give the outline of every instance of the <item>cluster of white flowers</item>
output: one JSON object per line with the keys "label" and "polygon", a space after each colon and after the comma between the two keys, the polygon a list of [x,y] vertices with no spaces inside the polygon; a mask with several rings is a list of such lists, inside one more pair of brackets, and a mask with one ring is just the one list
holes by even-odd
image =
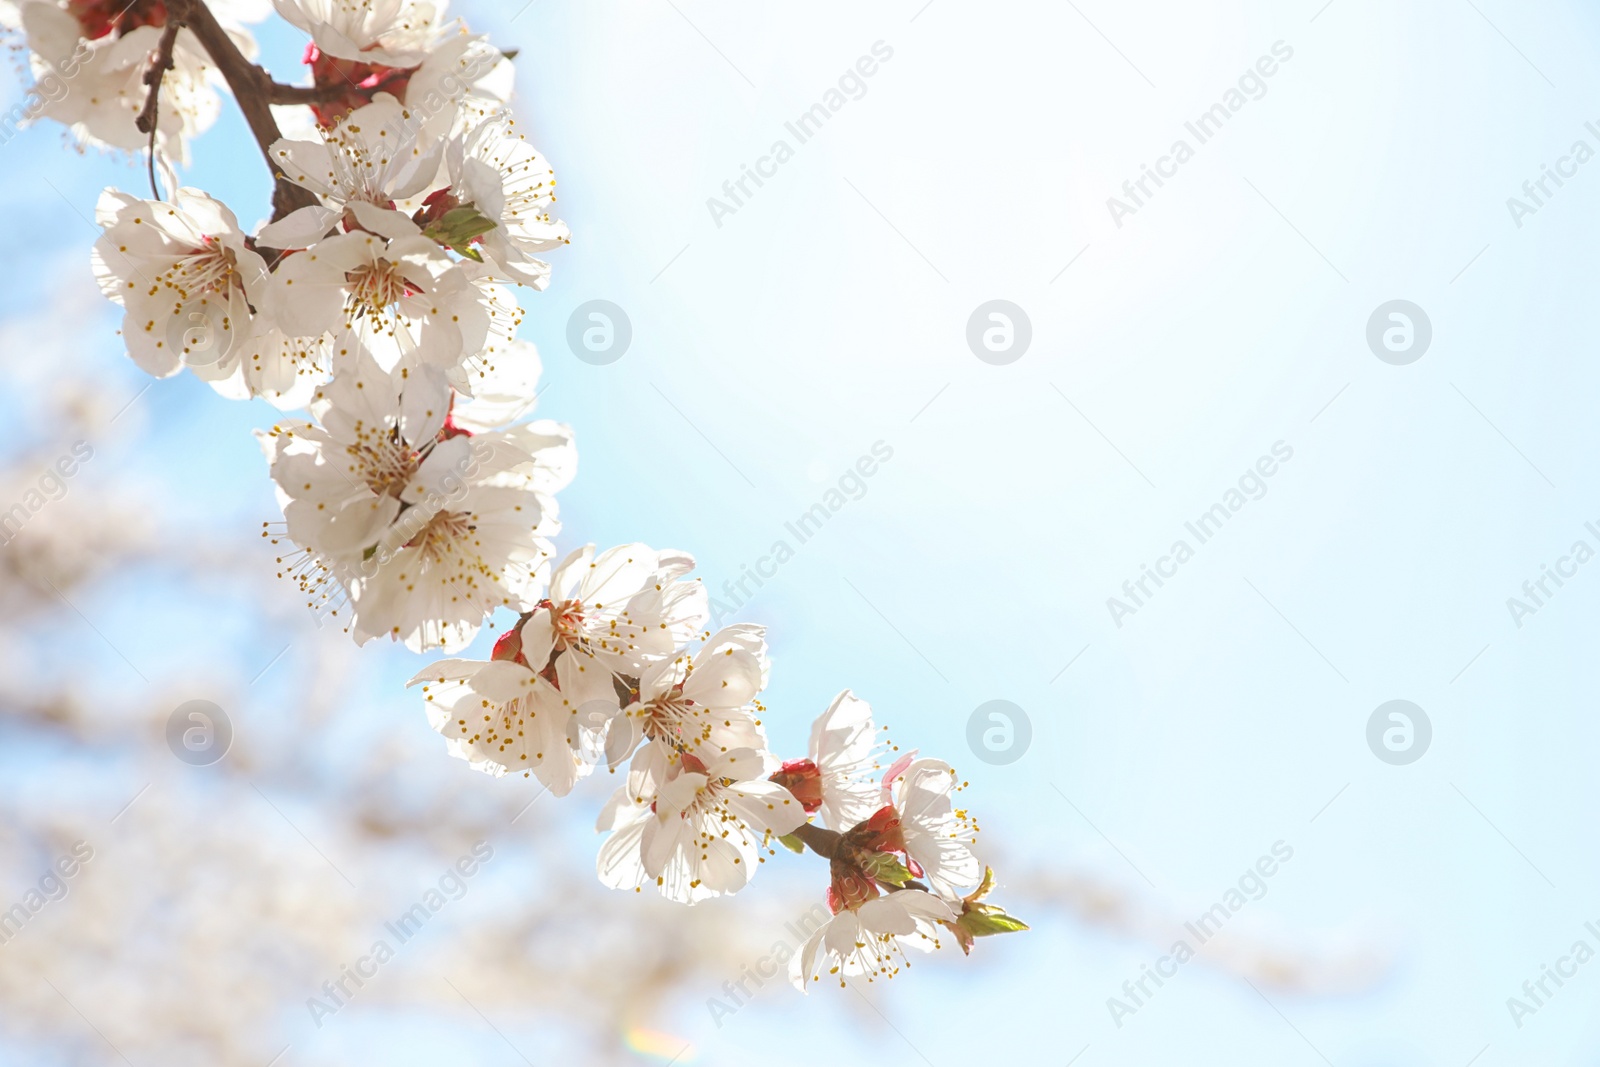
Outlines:
{"label": "cluster of white flowers", "polygon": [[812,935],[790,962],[790,978],[802,989],[825,972],[837,976],[892,977],[905,964],[904,948],[928,951],[939,946],[946,931],[968,950],[974,937],[1023,927],[992,906],[978,903],[991,887],[991,876],[973,850],[978,828],[966,812],[954,808],[950,797],[961,785],[948,762],[905,755],[883,768],[886,746],[880,743],[869,706],[846,689],[814,722],[807,759],[785,762],[775,777],[839,836],[832,844],[829,904],[834,916]]}
{"label": "cluster of white flowers", "polygon": [[701,586],[684,578],[692,560],[635,543],[595,555],[592,545],[572,554],[554,571],[547,599],[500,638],[489,661],[444,660],[418,673],[432,723],[455,755],[494,777],[520,771],[562,796],[601,763],[628,771],[596,822],[605,839],[596,865],[602,883],[621,890],[653,886],[667,899],[687,904],[740,891],[779,841],[799,853],[809,846],[830,859],[829,919],[791,959],[791,978],[800,989],[821,975],[891,977],[905,964],[904,948],[931,951],[947,933],[967,951],[976,937],[1026,928],[984,899],[993,877],[973,850],[978,826],[951,798],[961,785],[948,762],[904,756],[889,763],[869,706],[846,690],[814,722],[807,758],[780,762],[768,748],[759,699],[770,665],[763,628],[744,624],[703,632],[707,603]]}
{"label": "cluster of white flowers", "polygon": [[[142,149],[151,138],[135,124],[149,93],[143,80],[169,20],[169,5],[159,0],[0,0],[0,24],[25,36],[30,71],[43,92],[35,118],[47,118],[64,124],[80,144],[124,150]],[[188,142],[209,127],[221,112],[216,64],[190,29],[179,31],[162,89],[157,138],[163,152],[186,162]],[[246,26],[266,16],[267,4],[250,0],[223,0],[209,4],[216,18],[248,57],[257,50]]]}
{"label": "cluster of white flowers", "polygon": [[[124,309],[123,334],[131,359],[157,378],[189,370],[228,398],[258,398],[308,418],[285,417],[259,436],[282,509],[280,566],[318,612],[340,620],[359,643],[384,635],[416,652],[464,650],[502,608],[517,616],[486,661],[444,659],[417,673],[430,719],[451,753],[492,776],[521,772],[562,796],[600,764],[625,774],[599,819],[601,882],[689,904],[741,890],[778,844],[828,858],[830,919],[794,957],[793,978],[893,975],[904,962],[903,950],[1023,928],[984,898],[993,880],[972,849],[976,826],[950,800],[959,783],[948,763],[908,756],[888,762],[868,705],[846,691],[816,720],[807,758],[782,762],[770,751],[761,718],[770,662],[763,629],[745,624],[707,631],[708,600],[687,553],[629,544],[603,551],[587,545],[555,564],[556,494],[572,480],[577,456],[569,427],[528,419],[541,366],[533,346],[514,338],[522,317],[511,288],[544,289],[551,271],[539,256],[568,242],[568,228],[552,215],[554,173],[509,117],[509,64],[485,42],[443,22],[443,4],[411,0],[273,0],[280,14],[309,35],[310,85],[282,86],[246,61],[245,10],[215,11],[199,0],[10,0],[38,68],[65,52],[92,54],[79,65],[115,82],[116,91],[70,92],[52,116],[107,147],[139,148],[139,121],[158,116],[146,150],[165,154],[169,176],[215,111],[219,85],[238,96],[280,186],[274,219],[248,233],[224,203],[172,180],[165,200],[104,193],[92,265],[105,295]],[[307,138],[283,138],[267,104],[310,108]]]}

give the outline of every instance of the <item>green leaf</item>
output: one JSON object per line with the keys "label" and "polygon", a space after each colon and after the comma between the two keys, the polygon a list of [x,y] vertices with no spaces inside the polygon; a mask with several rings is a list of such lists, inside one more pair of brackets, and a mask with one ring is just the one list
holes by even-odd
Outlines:
{"label": "green leaf", "polygon": [[468,238],[476,237],[496,229],[497,223],[483,214],[471,203],[447,211],[442,220],[443,225],[448,232]]}
{"label": "green leaf", "polygon": [[791,851],[798,854],[804,854],[806,847],[800,838],[794,834],[779,836],[778,841]]}
{"label": "green leaf", "polygon": [[971,910],[962,915],[957,921],[959,926],[974,937],[981,937],[1028,930],[1028,926],[1020,920],[1010,916],[997,909],[990,910],[988,906],[981,906],[984,910]]}
{"label": "green leaf", "polygon": [[467,258],[482,262],[481,254],[471,247],[473,240],[497,228],[497,223],[483,214],[473,205],[468,204],[453,208],[428,224],[423,231],[427,237]]}
{"label": "green leaf", "polygon": [[891,853],[874,853],[866,863],[865,868],[867,874],[880,883],[900,887],[912,879],[911,872]]}

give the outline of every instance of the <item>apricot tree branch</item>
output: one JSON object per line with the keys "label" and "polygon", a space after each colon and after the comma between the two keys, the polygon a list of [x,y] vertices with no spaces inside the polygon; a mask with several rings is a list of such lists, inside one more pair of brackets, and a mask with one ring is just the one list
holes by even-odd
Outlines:
{"label": "apricot tree branch", "polygon": [[272,157],[271,148],[282,136],[271,110],[273,80],[267,72],[246,58],[203,0],[168,0],[169,17],[186,25],[195,35],[218,68],[236,100],[275,179],[273,221],[277,221],[293,211],[319,202],[312,192],[289,181]]}

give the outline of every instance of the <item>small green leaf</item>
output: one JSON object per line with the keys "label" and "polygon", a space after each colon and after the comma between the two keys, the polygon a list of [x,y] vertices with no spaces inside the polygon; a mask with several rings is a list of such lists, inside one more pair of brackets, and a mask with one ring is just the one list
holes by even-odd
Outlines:
{"label": "small green leaf", "polygon": [[902,886],[912,879],[912,873],[891,853],[874,853],[865,865],[866,873],[875,880],[885,885]]}
{"label": "small green leaf", "polygon": [[428,224],[423,231],[427,237],[467,258],[482,262],[481,254],[470,246],[475,239],[497,228],[497,222],[482,214],[474,205],[468,204],[452,208]]}
{"label": "small green leaf", "polygon": [[962,915],[957,921],[963,930],[975,937],[982,937],[1005,933],[1024,931],[1030,929],[1025,923],[996,909],[983,908],[984,910],[971,910]]}
{"label": "small green leaf", "polygon": [[779,836],[778,841],[794,853],[801,854],[805,853],[805,845],[797,836],[791,834]]}
{"label": "small green leaf", "polygon": [[483,214],[471,203],[450,210],[443,216],[442,223],[445,229],[453,235],[463,236],[469,239],[489,232],[496,228],[497,223]]}

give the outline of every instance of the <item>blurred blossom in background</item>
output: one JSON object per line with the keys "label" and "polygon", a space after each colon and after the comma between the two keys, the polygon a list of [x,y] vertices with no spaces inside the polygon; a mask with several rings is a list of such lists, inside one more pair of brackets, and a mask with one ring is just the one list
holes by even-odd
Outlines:
{"label": "blurred blossom in background", "polygon": [[[0,659],[0,1062],[28,1064],[239,1065],[614,1063],[980,1062],[1443,1065],[1593,1062],[1600,971],[1572,962],[1596,936],[1594,648],[1596,589],[1577,541],[1600,549],[1590,255],[1600,183],[1575,143],[1600,151],[1596,14],[1583,4],[1302,2],[827,5],[765,10],[701,3],[461,2],[453,9],[517,57],[519,118],[554,167],[572,240],[520,328],[545,363],[538,415],[574,425],[583,452],[557,548],[633,540],[686,549],[729,616],[767,625],[774,661],[765,721],[776,753],[800,755],[812,719],[848,684],[903,741],[955,764],[1025,934],[921,959],[894,981],[794,993],[779,967],[825,890],[818,866],[778,852],[758,887],[689,909],[598,885],[592,820],[613,784],[599,773],[558,803],[531,780],[475,775],[428,726],[407,655],[319,627],[259,532],[278,512],[252,431],[275,421],[265,404],[228,405],[188,374],[153,383],[130,365],[87,266],[99,190],[146,188],[141,164],[75,151],[47,124],[0,143],[7,285],[0,289]],[[185,175],[241,209],[269,214],[269,183],[242,120],[226,108]],[[264,63],[295,81],[304,37],[277,21],[261,28]]]}

